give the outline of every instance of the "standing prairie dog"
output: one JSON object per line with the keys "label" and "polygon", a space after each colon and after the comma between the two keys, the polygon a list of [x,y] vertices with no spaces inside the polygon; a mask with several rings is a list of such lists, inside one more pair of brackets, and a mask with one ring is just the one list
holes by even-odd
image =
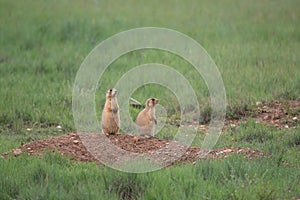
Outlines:
{"label": "standing prairie dog", "polygon": [[115,134],[119,132],[120,126],[120,122],[119,107],[116,96],[117,96],[117,90],[113,88],[111,89],[109,89],[106,94],[106,100],[102,114],[102,132],[107,135],[111,134]]}
{"label": "standing prairie dog", "polygon": [[142,135],[153,136],[154,134],[154,124],[157,124],[157,120],[155,114],[155,105],[158,104],[158,99],[154,98],[150,98],[146,100],[145,107],[138,115],[136,121],[138,132]]}

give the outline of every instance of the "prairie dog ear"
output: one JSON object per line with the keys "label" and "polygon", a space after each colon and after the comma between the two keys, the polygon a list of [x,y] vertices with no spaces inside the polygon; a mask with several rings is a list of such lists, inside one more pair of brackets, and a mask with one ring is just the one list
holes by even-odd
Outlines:
{"label": "prairie dog ear", "polygon": [[110,89],[108,90],[107,90],[106,94],[106,98],[110,98],[111,94],[111,89]]}
{"label": "prairie dog ear", "polygon": [[112,88],[111,91],[112,95],[115,95],[119,92],[114,88]]}
{"label": "prairie dog ear", "polygon": [[112,89],[108,89],[106,93],[106,95],[110,95],[112,93]]}

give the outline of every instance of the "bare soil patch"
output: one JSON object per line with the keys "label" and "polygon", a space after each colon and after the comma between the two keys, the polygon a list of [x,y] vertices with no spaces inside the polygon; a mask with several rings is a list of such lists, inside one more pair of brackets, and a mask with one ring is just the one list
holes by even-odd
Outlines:
{"label": "bare soil patch", "polygon": [[276,101],[271,103],[263,102],[258,102],[256,103],[257,107],[257,117],[256,115],[257,120],[265,124],[266,125],[273,125],[280,129],[287,128],[294,128],[299,124],[300,116],[300,99],[296,100],[291,100],[282,102]]}
{"label": "bare soil patch", "polygon": [[[224,130],[232,128],[239,126],[241,122],[245,121],[248,117],[255,118],[259,122],[267,126],[274,126],[279,129],[286,129],[295,128],[299,125],[300,119],[300,99],[295,100],[288,100],[280,102],[281,101],[267,102],[256,102],[256,105],[253,110],[249,111],[241,112],[239,115],[239,119],[226,119],[225,123]],[[207,125],[204,124],[199,127],[201,131],[207,131]]]}
{"label": "bare soil patch", "polygon": [[[24,153],[32,155],[42,155],[47,149],[53,152],[57,151],[62,155],[70,156],[72,160],[86,162],[95,162],[101,165],[101,162],[94,157],[86,148],[83,144],[77,132],[55,137],[41,140],[37,140],[21,146],[19,148],[15,149],[10,152],[2,155],[9,156],[17,156]],[[203,151],[198,147],[189,147],[183,156],[180,157],[175,163],[192,163],[196,162],[200,158],[212,158],[210,159],[223,158],[235,154],[240,154],[250,159],[264,157],[269,155],[265,153],[257,150],[246,148],[241,148],[231,147],[214,150],[207,152]],[[135,136],[128,134],[117,134],[113,135],[107,136],[113,144],[127,151],[138,153],[153,153],[158,150],[164,147],[170,143],[170,141],[154,137],[148,138],[138,138]],[[90,138],[98,134],[88,133]],[[173,163],[168,163],[170,165],[175,164]],[[176,151],[172,153],[176,154]]]}

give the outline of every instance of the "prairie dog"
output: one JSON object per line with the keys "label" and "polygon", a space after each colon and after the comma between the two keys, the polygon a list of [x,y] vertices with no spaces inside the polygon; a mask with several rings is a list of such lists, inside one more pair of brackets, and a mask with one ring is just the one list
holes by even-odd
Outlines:
{"label": "prairie dog", "polygon": [[102,114],[102,132],[105,134],[115,134],[119,132],[120,126],[120,120],[119,107],[116,96],[117,96],[117,90],[114,88],[110,89],[109,89],[106,94],[106,100]]}
{"label": "prairie dog", "polygon": [[138,115],[136,121],[136,123],[138,127],[138,132],[142,135],[153,136],[154,134],[154,124],[157,124],[157,120],[155,114],[155,105],[158,104],[158,99],[154,98],[150,98],[146,100],[145,107]]}

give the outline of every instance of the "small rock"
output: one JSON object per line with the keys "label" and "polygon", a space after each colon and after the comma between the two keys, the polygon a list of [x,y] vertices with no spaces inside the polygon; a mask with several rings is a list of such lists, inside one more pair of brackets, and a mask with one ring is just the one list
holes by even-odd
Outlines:
{"label": "small rock", "polygon": [[30,131],[32,130],[32,128],[28,128],[25,130]]}
{"label": "small rock", "polygon": [[262,118],[265,120],[266,120],[270,117],[267,115]]}
{"label": "small rock", "polygon": [[242,153],[244,150],[245,149],[240,149],[236,152],[238,153]]}
{"label": "small rock", "polygon": [[21,154],[22,152],[22,150],[18,148],[19,149],[13,149],[13,152],[14,156],[17,156]]}
{"label": "small rock", "polygon": [[59,125],[55,128],[61,129],[63,127]]}
{"label": "small rock", "polygon": [[139,138],[137,137],[133,137],[133,141],[135,142],[139,141]]}
{"label": "small rock", "polygon": [[234,151],[231,149],[226,149],[222,151],[224,153],[228,153]]}
{"label": "small rock", "polygon": [[291,118],[295,121],[299,118],[296,117]]}
{"label": "small rock", "polygon": [[286,128],[289,128],[289,126],[287,125],[283,126]]}
{"label": "small rock", "polygon": [[78,144],[80,142],[78,140],[74,140],[73,142],[74,144]]}
{"label": "small rock", "polygon": [[206,125],[199,125],[199,129],[204,130],[208,129],[207,128]]}
{"label": "small rock", "polygon": [[257,101],[256,104],[256,106],[258,106],[262,104],[262,102]]}

